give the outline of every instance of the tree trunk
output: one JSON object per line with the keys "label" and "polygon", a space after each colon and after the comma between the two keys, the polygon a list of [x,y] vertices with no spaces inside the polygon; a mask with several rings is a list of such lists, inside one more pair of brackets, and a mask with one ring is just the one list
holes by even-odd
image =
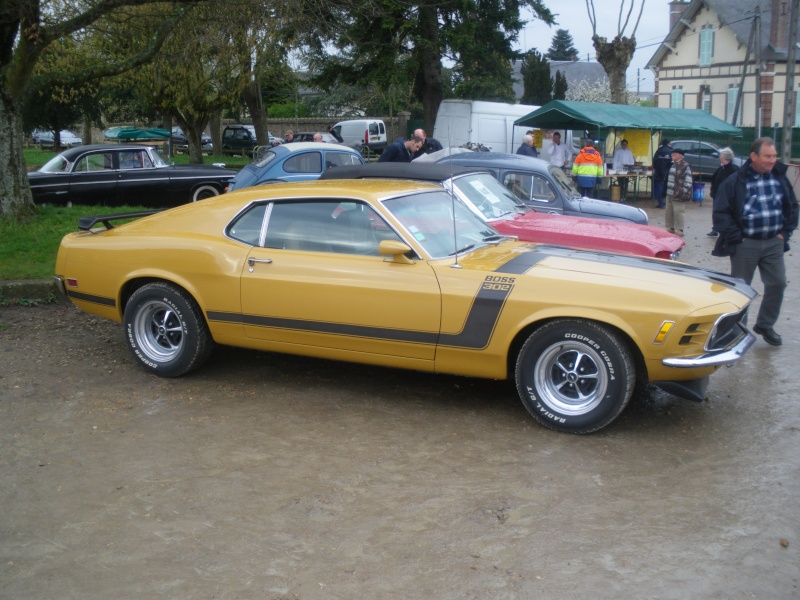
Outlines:
{"label": "tree trunk", "polygon": [[0,216],[19,222],[36,212],[29,184],[23,152],[24,139],[22,125],[21,112],[11,96],[5,89],[0,89]]}
{"label": "tree trunk", "polygon": [[210,134],[212,138],[212,143],[214,150],[214,155],[221,156],[222,154],[222,140],[221,133],[222,129],[221,124],[221,111],[215,111],[210,118]]}
{"label": "tree trunk", "polygon": [[635,37],[628,38],[617,35],[610,43],[604,38],[595,35],[592,39],[598,61],[604,68],[609,78],[610,86],[611,102],[615,104],[627,104],[626,72],[636,47]]}
{"label": "tree trunk", "polygon": [[421,98],[424,109],[424,118],[425,130],[428,135],[432,136],[437,113],[443,97],[442,73],[437,10],[434,4],[420,5],[419,14],[419,24],[421,35],[417,50],[419,56],[422,73],[422,81]]}
{"label": "tree trunk", "polygon": [[264,109],[259,80],[251,72],[252,81],[250,85],[246,86],[242,93],[243,99],[248,109],[256,132],[256,138],[259,145],[265,146],[269,145],[267,126],[266,119],[266,114]]}

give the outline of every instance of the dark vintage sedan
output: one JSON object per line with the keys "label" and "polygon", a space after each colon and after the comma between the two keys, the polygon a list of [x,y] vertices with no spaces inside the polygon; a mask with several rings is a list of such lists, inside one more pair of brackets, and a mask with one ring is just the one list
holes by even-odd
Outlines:
{"label": "dark vintage sedan", "polygon": [[98,144],[68,149],[51,159],[40,170],[28,173],[34,200],[36,204],[74,204],[114,206],[127,204],[157,207],[175,206],[219,195],[225,191],[237,172],[219,166],[203,165],[174,165],[166,161],[154,147],[133,144]]}
{"label": "dark vintage sedan", "polygon": [[646,225],[648,221],[646,213],[638,208],[617,203],[583,197],[574,185],[570,177],[561,169],[550,164],[545,160],[518,155],[488,152],[473,152],[444,156],[437,162],[478,168],[490,171],[497,179],[538,212],[614,220]]}

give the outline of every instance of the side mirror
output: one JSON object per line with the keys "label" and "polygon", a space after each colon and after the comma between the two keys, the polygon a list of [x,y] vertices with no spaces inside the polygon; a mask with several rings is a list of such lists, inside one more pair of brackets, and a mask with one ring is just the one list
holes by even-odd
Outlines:
{"label": "side mirror", "polygon": [[384,240],[379,243],[378,251],[380,255],[385,255],[390,257],[391,261],[404,264],[412,264],[415,263],[404,255],[413,249],[401,241],[393,240]]}

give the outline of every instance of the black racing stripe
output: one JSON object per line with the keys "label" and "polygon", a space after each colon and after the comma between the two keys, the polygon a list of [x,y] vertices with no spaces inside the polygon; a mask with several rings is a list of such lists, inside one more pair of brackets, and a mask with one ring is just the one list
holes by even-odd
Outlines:
{"label": "black racing stripe", "polygon": [[495,271],[522,274],[540,262],[550,257],[558,257],[638,268],[665,273],[677,274],[733,288],[751,299],[757,296],[756,292],[742,280],[722,273],[673,261],[667,261],[630,255],[608,253],[542,244],[532,248],[528,251],[515,257]]}
{"label": "black racing stripe", "polygon": [[97,296],[78,292],[67,289],[66,292],[68,297],[83,301],[89,302],[102,305],[114,307],[116,306],[116,301],[112,298]]}
{"label": "black racing stripe", "polygon": [[478,349],[487,347],[504,305],[514,286],[510,284],[495,286],[500,289],[494,289],[491,284],[485,283],[479,292],[468,314],[467,319],[460,333],[452,334],[442,333],[440,337],[440,345],[463,348]]}
{"label": "black racing stripe", "polygon": [[346,336],[425,344],[436,344],[438,336],[437,332],[428,332],[382,328],[348,324],[250,315],[209,311],[207,315],[210,320],[281,329],[294,330],[303,332],[326,333]]}
{"label": "black racing stripe", "polygon": [[207,316],[210,321],[234,323],[304,332],[325,333],[346,336],[431,345],[444,345],[452,347],[479,349],[487,346],[505,302],[513,288],[513,284],[495,285],[485,282],[477,294],[461,331],[453,334],[373,327],[348,324],[261,316],[214,311],[208,311]]}

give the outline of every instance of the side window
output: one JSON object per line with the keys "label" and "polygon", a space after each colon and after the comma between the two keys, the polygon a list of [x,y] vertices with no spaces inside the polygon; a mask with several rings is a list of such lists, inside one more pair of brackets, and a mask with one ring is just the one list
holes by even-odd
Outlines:
{"label": "side window", "polygon": [[228,227],[227,233],[230,237],[243,242],[252,246],[256,246],[260,243],[264,220],[267,204],[261,204],[252,207],[246,212],[238,216]]}
{"label": "side window", "polygon": [[223,135],[223,139],[228,140],[232,139],[235,135],[235,131],[231,129],[225,129]]}
{"label": "side window", "polygon": [[142,155],[143,151],[123,151],[119,153],[120,169],[139,169],[143,167]]}
{"label": "side window", "polygon": [[322,157],[320,152],[307,152],[292,156],[284,162],[284,171],[287,173],[322,173]]}
{"label": "side window", "polygon": [[524,201],[530,201],[532,196],[532,177],[530,176],[519,173],[508,173],[504,176],[503,183],[511,192]]}
{"label": "side window", "polygon": [[341,152],[327,152],[325,160],[325,170],[338,166],[344,166],[357,164],[361,164],[359,160],[352,154]]}
{"label": "side window", "polygon": [[536,201],[550,203],[555,200],[555,194],[547,179],[539,175],[532,175],[532,199]]}
{"label": "side window", "polygon": [[84,156],[78,162],[74,170],[76,172],[94,172],[113,169],[113,159],[111,153],[97,153]]}

